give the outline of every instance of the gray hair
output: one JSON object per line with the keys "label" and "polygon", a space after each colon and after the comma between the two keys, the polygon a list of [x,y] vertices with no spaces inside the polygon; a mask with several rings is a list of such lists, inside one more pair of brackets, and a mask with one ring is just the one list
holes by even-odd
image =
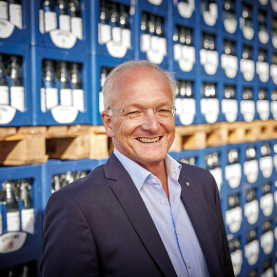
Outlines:
{"label": "gray hair", "polygon": [[176,81],[171,73],[162,69],[157,65],[146,60],[137,60],[139,61],[131,60],[133,61],[128,61],[121,64],[114,68],[110,73],[106,79],[102,89],[104,101],[104,109],[106,110],[110,107],[112,99],[111,98],[112,93],[114,85],[114,83],[122,73],[127,72],[133,69],[142,68],[147,68],[155,70],[163,75],[168,82],[170,86],[172,92],[173,102],[175,102]]}

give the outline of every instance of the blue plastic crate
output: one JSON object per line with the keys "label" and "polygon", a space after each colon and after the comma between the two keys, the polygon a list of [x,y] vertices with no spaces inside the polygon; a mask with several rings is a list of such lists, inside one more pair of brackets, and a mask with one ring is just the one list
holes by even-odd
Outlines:
{"label": "blue plastic crate", "polygon": [[[169,25],[169,21],[170,19],[167,15],[167,10],[159,9],[155,8],[150,5],[146,4],[141,1],[137,1],[136,7],[135,30],[136,37],[135,38],[135,46],[136,44],[135,53],[135,59],[147,59],[152,62],[160,65],[164,69],[169,69],[169,61],[170,53],[169,44],[172,38],[171,30],[167,28]],[[162,27],[164,33],[164,37],[152,36],[148,34],[143,34],[141,27],[141,19],[143,13],[147,13],[149,16],[153,15],[160,18]]]}
{"label": "blue plastic crate", "polygon": [[34,46],[48,47],[54,49],[65,49],[77,52],[88,53],[89,49],[89,41],[90,37],[89,26],[89,20],[90,16],[89,14],[91,1],[87,0],[80,0],[80,17],[76,17],[64,16],[62,20],[59,15],[59,10],[56,4],[52,11],[46,14],[43,9],[41,1],[33,0],[30,2],[31,8],[31,44]]}
{"label": "blue plastic crate", "polygon": [[[83,124],[87,124],[90,122],[91,100],[91,71],[89,57],[86,53],[75,53],[65,50],[56,50],[52,49],[50,52],[48,48],[36,47],[31,47],[32,57],[32,76],[34,76],[32,89],[33,105],[33,124],[38,125]],[[57,63],[60,61],[67,62],[67,67],[69,67],[73,62],[78,64],[82,81],[82,92],[75,91],[75,97],[72,89],[71,96],[65,100],[71,100],[70,103],[66,103],[61,99],[60,90],[60,82],[56,81],[55,84],[56,91],[55,92],[55,97],[51,97],[51,102],[54,98],[55,102],[48,105],[47,102],[47,96],[41,90],[42,86],[43,62],[46,60],[50,60]]]}
{"label": "blue plastic crate", "polygon": [[55,180],[53,180],[53,176],[56,175],[66,174],[69,170],[71,172],[84,171],[88,173],[98,166],[98,160],[87,159],[83,160],[62,161],[58,160],[48,160],[48,162],[44,165],[43,172],[44,182],[42,188],[41,186],[42,194],[42,209],[44,213],[47,203],[47,202],[53,191],[54,192],[55,191],[55,187],[53,187],[53,185],[52,181],[55,182]]}
{"label": "blue plastic crate", "polygon": [[102,24],[100,21],[101,5],[101,1],[97,0],[92,2],[90,9],[91,14],[89,26],[90,40],[90,46],[89,52],[93,55],[99,55],[114,58],[134,59],[135,37],[135,17],[134,13],[135,9],[134,3],[129,0],[121,0],[109,1],[110,4],[118,5],[122,4],[126,12],[128,12],[129,28],[127,29],[120,29],[119,27],[113,28],[106,22]]}
{"label": "blue plastic crate", "polygon": [[92,122],[90,122],[94,125],[103,125],[100,112],[102,112],[104,108],[103,105],[103,100],[102,87],[101,80],[103,83],[103,75],[101,78],[101,70],[104,68],[108,69],[107,74],[108,74],[110,70],[111,70],[118,65],[128,60],[124,59],[116,58],[109,58],[101,56],[91,56],[90,61],[92,65],[91,67],[94,72],[92,72],[92,91],[94,92],[92,95],[92,107],[90,112],[91,114]]}
{"label": "blue plastic crate", "polygon": [[169,152],[169,155],[175,159],[177,161],[179,161],[191,164],[196,166],[200,166],[201,161],[200,160],[200,151],[202,151],[198,149],[196,150],[185,150],[178,152]]}
{"label": "blue plastic crate", "polygon": [[29,46],[21,44],[14,44],[6,42],[0,42],[1,47],[0,52],[5,60],[11,64],[9,60],[11,56],[17,56],[19,59],[19,66],[22,76],[24,90],[18,90],[13,92],[14,96],[12,101],[11,83],[11,79],[12,78],[8,77],[8,84],[9,90],[6,103],[0,104],[0,126],[20,126],[31,125],[32,121],[32,110],[31,87],[31,58]]}
{"label": "blue plastic crate", "polygon": [[[22,179],[30,179],[32,183],[31,189],[30,191],[33,203],[33,210],[22,210],[22,202],[19,200],[19,215],[14,212],[13,216],[10,212],[8,222],[6,217],[7,209],[5,205],[1,203],[2,227],[2,234],[0,238],[2,246],[1,249],[5,249],[6,253],[0,252],[0,268],[3,268],[39,258],[38,253],[40,253],[42,238],[42,219],[41,190],[44,180],[42,176],[42,169],[43,165],[29,165],[31,166],[9,167],[0,167],[0,179],[1,185],[5,180],[8,181]],[[23,215],[29,222],[26,226],[26,219],[23,219]],[[19,217],[19,223],[17,222]]]}
{"label": "blue plastic crate", "polygon": [[30,44],[31,31],[30,12],[31,7],[30,5],[30,1],[26,0],[21,0],[21,5],[15,4],[10,5],[9,1],[1,1],[0,12],[0,42],[9,42],[21,44],[26,44],[26,45]]}

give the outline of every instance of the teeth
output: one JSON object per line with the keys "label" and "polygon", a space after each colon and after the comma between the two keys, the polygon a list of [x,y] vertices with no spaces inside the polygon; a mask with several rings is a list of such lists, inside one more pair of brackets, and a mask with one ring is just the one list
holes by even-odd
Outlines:
{"label": "teeth", "polygon": [[137,138],[137,140],[139,140],[141,142],[146,143],[150,143],[158,141],[160,138],[161,137],[157,137],[157,138],[150,139],[146,138]]}

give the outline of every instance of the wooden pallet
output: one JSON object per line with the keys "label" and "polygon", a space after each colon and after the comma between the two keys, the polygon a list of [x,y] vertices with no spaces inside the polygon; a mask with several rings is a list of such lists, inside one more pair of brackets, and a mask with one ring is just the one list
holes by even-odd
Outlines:
{"label": "wooden pallet", "polygon": [[25,165],[35,163],[45,163],[49,157],[46,154],[45,139],[46,127],[22,127],[18,128],[12,127],[5,127],[0,129],[0,165]]}
{"label": "wooden pallet", "polygon": [[74,126],[54,126],[48,127],[46,137],[46,152],[49,158],[65,160],[86,159],[84,158],[97,159],[104,159],[108,157],[111,151],[112,147],[105,130],[104,126],[72,125]]}
{"label": "wooden pallet", "polygon": [[258,120],[260,121],[255,121],[256,129],[258,133],[258,139],[260,140],[264,140],[273,139],[277,138],[277,122],[274,120],[262,121]]}

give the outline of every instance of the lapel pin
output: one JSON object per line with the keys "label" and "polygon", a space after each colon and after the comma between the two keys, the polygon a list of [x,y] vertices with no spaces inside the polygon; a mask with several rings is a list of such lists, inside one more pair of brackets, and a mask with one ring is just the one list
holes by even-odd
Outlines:
{"label": "lapel pin", "polygon": [[186,182],[186,185],[189,186],[190,185],[189,182]]}

